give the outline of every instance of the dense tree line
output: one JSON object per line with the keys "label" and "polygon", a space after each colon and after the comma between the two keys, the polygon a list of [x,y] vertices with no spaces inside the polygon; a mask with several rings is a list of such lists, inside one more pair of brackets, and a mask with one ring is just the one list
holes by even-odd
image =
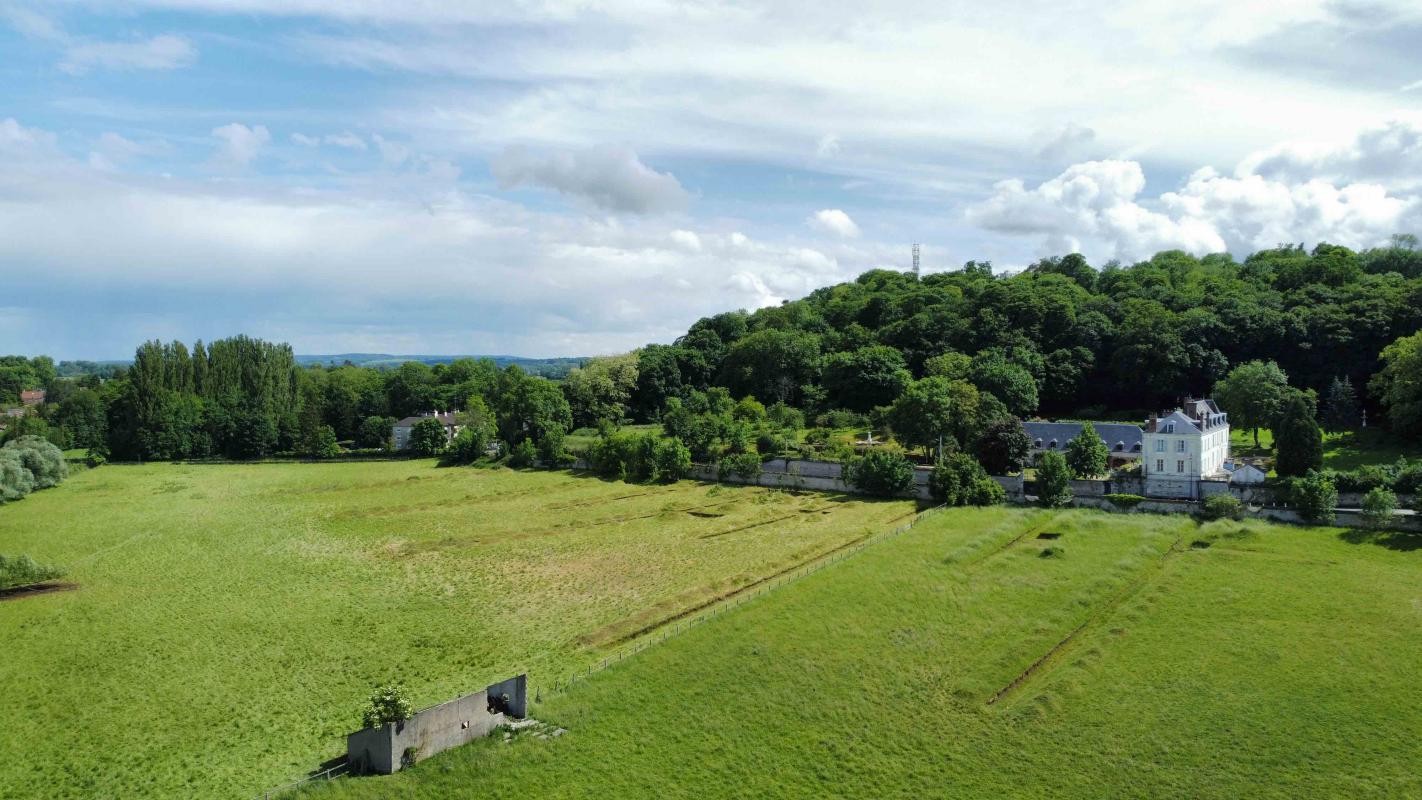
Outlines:
{"label": "dense tree line", "polygon": [[[715,385],[768,403],[782,401],[815,413],[837,408],[865,411],[892,404],[913,381],[934,375],[965,381],[1000,401],[1012,415],[1139,414],[1167,406],[1182,396],[1206,392],[1235,365],[1253,361],[1273,362],[1299,386],[1324,394],[1336,379],[1366,387],[1381,367],[1380,353],[1396,340],[1422,329],[1422,254],[1411,237],[1397,237],[1390,246],[1361,252],[1323,243],[1309,251],[1295,244],[1258,252],[1239,262],[1226,253],[1199,258],[1171,250],[1132,266],[1109,264],[1096,270],[1077,254],[1043,260],[1012,277],[995,276],[987,264],[970,263],[960,271],[922,276],[876,269],[851,282],[820,289],[803,299],[750,313],[730,312],[700,320],[672,345],[651,345],[639,351],[634,410],[648,419],[671,398]],[[1375,414],[1384,411],[1382,390],[1362,399]]]}
{"label": "dense tree line", "polygon": [[[513,452],[561,454],[561,437],[575,427],[615,427],[625,421],[659,422],[699,460],[779,451],[796,430],[848,419],[891,431],[904,447],[925,454],[970,452],[992,473],[1012,469],[1026,453],[1017,420],[1030,415],[1137,418],[1186,396],[1215,390],[1238,427],[1273,427],[1290,410],[1300,433],[1354,426],[1363,413],[1388,420],[1401,435],[1422,437],[1422,253],[1413,237],[1400,236],[1387,246],[1359,252],[1332,245],[1284,245],[1237,260],[1227,253],[1199,257],[1169,250],[1137,264],[1092,266],[1079,254],[1043,259],[1017,275],[995,275],[989,264],[970,262],[958,271],[921,276],[881,269],[755,313],[732,311],[701,319],[671,344],[650,344],[629,355],[587,360],[557,383],[472,358],[431,366],[414,361],[386,370],[355,366],[299,366],[288,347],[243,337],[196,345],[149,343],[139,348],[132,366],[109,379],[57,377],[49,359],[0,359],[0,393],[36,381],[55,389],[42,417],[11,427],[72,446],[106,447],[119,458],[250,457],[281,451],[328,454],[336,443],[373,448],[387,443],[392,420],[434,409],[460,411],[475,429],[452,448],[461,460],[476,456],[496,438]],[[1289,458],[1306,470],[1316,455],[1305,441]],[[1081,452],[1076,470],[1089,470],[1099,454]]]}

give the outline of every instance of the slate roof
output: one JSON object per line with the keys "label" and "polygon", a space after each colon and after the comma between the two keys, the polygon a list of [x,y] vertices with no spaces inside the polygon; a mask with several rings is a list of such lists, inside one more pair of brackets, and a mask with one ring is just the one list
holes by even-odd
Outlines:
{"label": "slate roof", "polygon": [[[1029,421],[1022,423],[1030,439],[1034,450],[1065,450],[1067,443],[1080,434],[1083,424],[1079,422],[1037,422]],[[1139,426],[1127,424],[1103,423],[1093,423],[1096,432],[1103,440],[1111,453],[1137,454],[1141,452],[1143,439],[1143,431]],[[1053,439],[1057,445],[1052,446]]]}
{"label": "slate roof", "polygon": [[438,420],[446,427],[455,425],[455,414],[451,412],[433,415],[429,414],[406,417],[395,423],[394,427],[412,427],[421,420],[433,418]]}

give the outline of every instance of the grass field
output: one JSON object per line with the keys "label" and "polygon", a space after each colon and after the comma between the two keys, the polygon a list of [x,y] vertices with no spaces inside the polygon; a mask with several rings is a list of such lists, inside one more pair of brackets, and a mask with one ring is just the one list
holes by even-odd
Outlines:
{"label": "grass field", "polygon": [[1422,796],[1422,686],[1415,673],[1422,646],[1422,551],[1395,537],[1384,547],[1357,533],[1228,522],[1200,526],[1185,518],[993,509],[952,511],[630,658],[533,708],[533,715],[569,729],[561,738],[497,737],[443,754],[393,777],[345,779],[309,791],[316,798],[820,798],[1397,798]]}
{"label": "grass field", "polygon": [[108,466],[76,473],[65,485],[0,508],[0,551],[66,566],[77,590],[0,601],[0,682],[7,700],[0,709],[0,797],[250,797],[341,753],[373,684],[394,680],[406,682],[418,707],[437,703],[521,671],[549,677],[594,662],[621,638],[877,531],[914,510],[911,504],[705,485],[637,486],[560,473],[437,467],[430,461],[330,464]]}
{"label": "grass field", "polygon": [[[1412,459],[1422,459],[1422,448],[1402,440],[1383,428],[1374,427],[1360,430],[1324,434],[1323,447],[1324,467],[1342,471],[1352,470],[1365,465],[1392,465],[1401,457]],[[1260,447],[1255,449],[1252,432],[1246,429],[1231,428],[1231,455],[1238,457],[1273,457],[1273,435],[1269,429],[1260,429]]]}

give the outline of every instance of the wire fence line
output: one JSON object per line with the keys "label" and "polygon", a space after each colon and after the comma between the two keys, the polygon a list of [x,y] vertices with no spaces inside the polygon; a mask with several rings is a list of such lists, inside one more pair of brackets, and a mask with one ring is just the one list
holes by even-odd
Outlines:
{"label": "wire fence line", "polygon": [[556,677],[551,685],[534,685],[532,692],[535,703],[541,702],[544,693],[552,694],[566,692],[575,684],[623,660],[743,605],[788,584],[810,576],[829,566],[839,563],[869,547],[907,532],[924,519],[946,509],[947,505],[940,505],[916,513],[910,520],[888,531],[868,537],[749,587],[685,616],[671,621],[635,638],[629,643],[598,661],[589,664],[565,677]]}
{"label": "wire fence line", "polygon": [[314,782],[333,780],[350,772],[350,766],[348,762],[342,760],[340,763],[321,771],[265,791],[261,794],[256,796],[253,800],[270,800]]}

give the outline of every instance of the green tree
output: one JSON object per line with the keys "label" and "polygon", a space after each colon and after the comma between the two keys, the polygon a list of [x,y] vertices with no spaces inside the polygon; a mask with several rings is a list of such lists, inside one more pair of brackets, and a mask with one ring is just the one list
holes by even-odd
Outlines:
{"label": "green tree", "polygon": [[653,461],[652,480],[669,483],[674,482],[686,476],[691,468],[691,454],[689,449],[677,439],[662,439],[657,441],[653,453]]}
{"label": "green tree", "polygon": [[1362,502],[1361,515],[1366,524],[1370,527],[1377,529],[1389,527],[1394,523],[1394,514],[1398,507],[1398,500],[1396,494],[1384,487],[1376,487],[1369,491],[1364,497]]}
{"label": "green tree", "polygon": [[1039,401],[1037,384],[1032,374],[1019,364],[1011,362],[999,354],[980,354],[974,361],[972,368],[972,381],[980,391],[992,394],[1004,403],[1012,415],[1022,418],[1036,411]]}
{"label": "green tree", "polygon": [[873,450],[863,456],[854,458],[843,466],[843,477],[846,483],[867,493],[887,497],[901,495],[913,486],[914,471],[913,464],[897,453],[885,450]]}
{"label": "green tree", "polygon": [[1012,417],[996,417],[985,425],[975,444],[978,460],[991,475],[1006,475],[1022,470],[1031,452],[1031,441],[1019,420]]}
{"label": "green tree", "polygon": [[1097,433],[1091,422],[1086,422],[1078,435],[1067,443],[1065,457],[1073,473],[1079,478],[1090,478],[1103,474],[1106,470],[1109,459],[1109,451],[1106,444]]}
{"label": "green tree", "polygon": [[1323,403],[1322,423],[1329,431],[1336,432],[1347,430],[1357,427],[1360,421],[1360,415],[1357,394],[1349,377],[1343,376],[1333,378]]}
{"label": "green tree", "polygon": [[21,500],[34,490],[34,477],[26,466],[18,449],[0,448],[0,504]]}
{"label": "green tree", "polygon": [[1234,368],[1227,376],[1216,383],[1214,389],[1214,398],[1223,410],[1230,414],[1230,422],[1238,427],[1252,429],[1256,448],[1260,446],[1259,429],[1272,425],[1279,416],[1289,389],[1287,374],[1273,361],[1252,361]]}
{"label": "green tree", "polygon": [[897,440],[905,446],[923,448],[926,454],[931,454],[942,438],[950,448],[960,446],[968,440],[976,427],[979,399],[977,390],[966,381],[953,381],[940,377],[929,377],[912,383],[894,402],[887,413],[887,420]]}
{"label": "green tree", "polygon": [[562,386],[570,408],[574,425],[591,426],[604,419],[617,423],[621,422],[627,414],[632,394],[638,384],[638,370],[639,358],[636,353],[617,356],[590,359],[584,366],[572,369],[564,380]]}
{"label": "green tree", "polygon": [[1289,477],[1303,475],[1322,466],[1322,432],[1315,419],[1312,406],[1301,392],[1293,392],[1284,402],[1279,413],[1278,420],[1273,426],[1275,433],[1275,470],[1280,476]]}
{"label": "green tree", "polygon": [[989,477],[981,465],[969,455],[960,452],[950,454],[936,464],[929,480],[930,491],[935,500],[950,506],[979,505],[993,505],[1003,503],[1006,498],[1005,490]]}
{"label": "green tree", "polygon": [[1416,438],[1422,436],[1422,331],[1396,340],[1381,351],[1382,369],[1374,375],[1370,383],[1370,389],[1386,409],[1390,427],[1400,435]]}
{"label": "green tree", "polygon": [[425,417],[416,422],[412,427],[409,437],[408,444],[409,449],[416,455],[424,457],[430,457],[438,455],[443,452],[448,443],[447,430],[440,420],[434,417]]}
{"label": "green tree", "polygon": [[379,728],[385,725],[408,720],[414,713],[413,706],[404,687],[397,683],[378,687],[373,691],[362,714],[362,724],[367,728]]}
{"label": "green tree", "polygon": [[803,331],[767,328],[748,334],[730,346],[722,363],[718,381],[736,396],[752,395],[765,402],[782,401],[793,404],[799,401],[802,392],[801,387],[818,381],[820,366],[820,344],[818,335]]}
{"label": "green tree", "polygon": [[1074,497],[1070,487],[1071,471],[1064,456],[1052,450],[1042,454],[1037,464],[1037,492],[1040,504],[1050,508],[1070,506]]}
{"label": "green tree", "polygon": [[342,454],[334,429],[328,425],[320,425],[312,436],[303,443],[303,455],[315,458],[333,458]]}
{"label": "green tree", "polygon": [[61,484],[68,476],[68,467],[61,450],[49,441],[36,436],[24,436],[6,443],[0,452],[9,451],[17,454],[21,465],[31,474],[33,490],[50,488]]}
{"label": "green tree", "polygon": [[1307,476],[1293,479],[1289,493],[1291,501],[1300,515],[1305,521],[1320,524],[1328,524],[1333,521],[1338,499],[1338,495],[1334,482],[1327,477],[1317,472],[1310,472]]}
{"label": "green tree", "polygon": [[367,417],[361,422],[356,439],[357,445],[364,448],[385,448],[390,447],[393,427],[393,419],[376,415]]}
{"label": "green tree", "polygon": [[560,426],[554,425],[547,429],[537,443],[537,457],[543,466],[550,469],[564,466],[572,462],[572,458],[566,449],[564,431]]}
{"label": "green tree", "polygon": [[571,408],[557,384],[545,379],[528,375],[516,366],[509,366],[500,376],[496,409],[496,418],[499,437],[514,446],[526,439],[538,440],[550,427],[559,426],[565,431],[571,429],[573,423]]}
{"label": "green tree", "polygon": [[840,407],[862,412],[892,403],[912,380],[903,356],[897,349],[880,345],[859,348],[851,352],[834,353],[825,358],[823,383],[832,407]]}

